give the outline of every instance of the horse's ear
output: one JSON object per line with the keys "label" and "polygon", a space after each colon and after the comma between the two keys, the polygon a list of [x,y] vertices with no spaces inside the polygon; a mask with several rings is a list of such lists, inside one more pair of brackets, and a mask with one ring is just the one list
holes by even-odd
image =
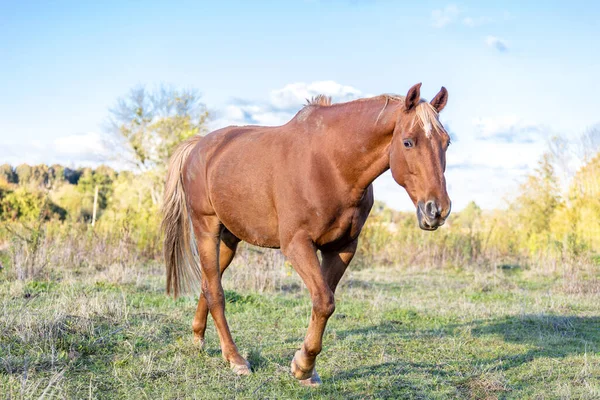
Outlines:
{"label": "horse's ear", "polygon": [[447,103],[448,99],[448,92],[446,88],[442,86],[442,87],[439,93],[431,100],[430,104],[435,108],[438,113],[442,111],[445,107]]}
{"label": "horse's ear", "polygon": [[419,103],[420,99],[420,88],[422,84],[423,83],[418,83],[411,87],[408,92],[405,99],[405,107],[406,111],[409,111],[413,109]]}

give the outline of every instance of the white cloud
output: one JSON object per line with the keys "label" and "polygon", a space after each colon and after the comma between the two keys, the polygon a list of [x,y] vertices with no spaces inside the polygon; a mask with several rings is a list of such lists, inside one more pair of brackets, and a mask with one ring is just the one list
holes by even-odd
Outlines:
{"label": "white cloud", "polygon": [[104,139],[100,134],[93,132],[70,135],[57,138],[53,141],[53,148],[56,155],[70,158],[86,160],[98,160],[102,158],[106,158],[108,151],[106,148]]}
{"label": "white cloud", "polygon": [[448,165],[448,169],[479,169],[483,168],[502,169],[517,171],[522,171],[527,169],[535,164],[540,154],[545,148],[544,143],[540,142],[530,143],[513,143],[489,141],[475,141],[462,144],[459,151],[457,143],[457,148],[449,150]]}
{"label": "white cloud", "polygon": [[472,28],[483,26],[492,22],[492,18],[485,16],[476,16],[465,15],[465,10],[458,7],[454,4],[451,4],[441,9],[436,9],[431,12],[431,25],[436,28],[442,28],[455,23],[462,23],[462,25]]}
{"label": "white cloud", "polygon": [[470,27],[472,28],[481,26],[487,24],[491,22],[491,19],[487,17],[483,16],[477,17],[470,17],[466,16],[462,21],[465,26]]}
{"label": "white cloud", "polygon": [[45,147],[44,143],[40,140],[35,139],[30,141],[30,145],[34,148],[40,150],[38,149],[42,149]]}
{"label": "white cloud", "polygon": [[377,178],[373,184],[374,188],[374,195],[377,200],[384,201],[389,206],[399,210],[414,211],[415,208],[410,198],[404,188],[398,185],[393,178],[390,171],[384,172],[384,174]]}
{"label": "white cloud", "polygon": [[221,111],[216,112],[216,119],[209,122],[210,129],[217,129],[232,125],[257,125],[270,126],[281,125],[289,121],[294,115],[293,111],[275,109],[270,104],[251,104],[239,102],[237,103],[229,104]]}
{"label": "white cloud", "polygon": [[530,143],[543,141],[547,135],[548,129],[545,125],[526,120],[513,115],[506,116],[491,117],[478,117],[473,120],[473,125],[475,129],[476,138],[482,140],[491,140],[499,142],[514,143]]}
{"label": "white cloud", "polygon": [[283,124],[289,121],[298,110],[311,98],[320,94],[331,96],[334,102],[343,102],[352,100],[362,96],[362,92],[354,87],[340,84],[334,81],[329,80],[307,83],[301,82],[289,84],[279,89],[272,90],[269,94],[269,102],[251,102],[244,100],[234,100],[224,108],[221,112],[217,112],[217,118],[211,122],[211,127],[218,128],[230,125],[242,125],[253,124],[270,126]]}
{"label": "white cloud", "polygon": [[276,108],[282,109],[297,108],[305,104],[307,99],[317,95],[322,94],[332,97],[334,101],[339,102],[348,101],[357,98],[361,96],[361,91],[351,86],[343,85],[330,80],[328,81],[320,81],[309,83],[304,82],[289,84],[280,89],[275,90],[271,92],[270,97],[271,105]]}
{"label": "white cloud", "polygon": [[544,124],[512,115],[475,117],[469,126],[464,126],[458,141],[450,146],[447,156],[447,170],[446,175],[449,193],[457,210],[472,200],[484,208],[502,207],[506,205],[505,197],[514,191],[528,173],[534,168],[547,147],[547,141],[553,132]]}
{"label": "white cloud", "polygon": [[505,207],[507,195],[515,190],[524,175],[525,171],[516,169],[504,168],[497,168],[479,164],[473,164],[467,167],[455,169],[449,168],[446,173],[447,187],[448,192],[453,204],[453,210],[459,210],[465,207],[469,202],[474,201],[480,206],[486,209]]}
{"label": "white cloud", "polygon": [[508,45],[506,41],[505,40],[495,36],[486,36],[485,41],[486,45],[495,49],[501,52],[506,52],[508,49]]}
{"label": "white cloud", "polygon": [[431,14],[432,26],[436,28],[442,28],[454,22],[458,18],[460,11],[456,5],[451,4],[442,9],[437,9],[433,10]]}
{"label": "white cloud", "polygon": [[49,164],[58,163],[66,165],[99,165],[102,161],[110,158],[110,153],[107,148],[105,139],[101,134],[93,132],[76,134],[59,137],[52,140],[35,139],[25,143],[18,141],[13,141],[5,143],[0,149],[0,159],[11,164],[16,165],[23,163],[35,164],[44,163]]}

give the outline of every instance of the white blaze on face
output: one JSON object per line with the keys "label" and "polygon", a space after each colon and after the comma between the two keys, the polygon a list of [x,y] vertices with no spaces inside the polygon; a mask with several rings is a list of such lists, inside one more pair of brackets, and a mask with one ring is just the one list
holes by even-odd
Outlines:
{"label": "white blaze on face", "polygon": [[432,133],[434,130],[438,133],[444,132],[444,128],[438,118],[438,113],[429,103],[423,100],[417,105],[416,111],[419,122],[424,130],[425,134],[427,138],[431,138]]}
{"label": "white blaze on face", "polygon": [[431,124],[429,121],[425,121],[427,122],[424,122],[423,127],[425,134],[427,138],[431,138],[432,125]]}

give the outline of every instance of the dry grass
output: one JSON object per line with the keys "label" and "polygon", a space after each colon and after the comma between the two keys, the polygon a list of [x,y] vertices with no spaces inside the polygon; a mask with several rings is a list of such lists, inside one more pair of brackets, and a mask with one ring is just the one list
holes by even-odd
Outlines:
{"label": "dry grass", "polygon": [[164,295],[164,272],[161,264],[119,265],[53,270],[44,279],[0,282],[0,391],[13,398],[55,397],[130,398],[293,398],[315,397],[333,398],[597,398],[600,393],[600,341],[598,308],[600,293],[566,290],[559,271],[553,275],[518,269],[469,269],[373,268],[350,271],[343,280],[337,298],[337,310],[328,327],[319,366],[325,385],[314,391],[300,388],[288,374],[288,362],[302,339],[310,311],[308,295],[274,250],[261,257],[272,257],[257,267],[258,253],[242,248],[239,258],[226,274],[228,315],[237,343],[254,365],[254,375],[246,379],[234,377],[221,361],[214,327],[209,327],[207,352],[200,352],[191,343],[190,323],[196,299],[190,296],[174,300]]}

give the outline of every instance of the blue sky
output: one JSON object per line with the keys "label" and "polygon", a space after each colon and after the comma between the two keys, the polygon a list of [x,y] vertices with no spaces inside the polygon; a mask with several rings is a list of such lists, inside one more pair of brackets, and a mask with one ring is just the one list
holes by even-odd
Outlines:
{"label": "blue sky", "polygon": [[[164,83],[199,89],[213,114],[212,128],[232,123],[280,124],[288,119],[308,95],[324,92],[340,101],[382,93],[405,93],[412,84],[423,81],[422,95],[431,99],[443,84],[450,92],[450,101],[441,118],[456,138],[447,155],[449,192],[457,209],[474,199],[485,208],[502,206],[526,173],[535,166],[550,136],[558,134],[574,139],[600,120],[598,95],[600,91],[599,2],[485,2],[418,2],[338,0],[180,2],[126,1],[83,2],[77,1],[36,2],[0,0],[0,162],[59,162],[70,165],[96,164],[102,152],[102,127],[110,106],[135,85]],[[408,198],[387,173],[376,182],[376,196],[396,208],[411,209]]]}

